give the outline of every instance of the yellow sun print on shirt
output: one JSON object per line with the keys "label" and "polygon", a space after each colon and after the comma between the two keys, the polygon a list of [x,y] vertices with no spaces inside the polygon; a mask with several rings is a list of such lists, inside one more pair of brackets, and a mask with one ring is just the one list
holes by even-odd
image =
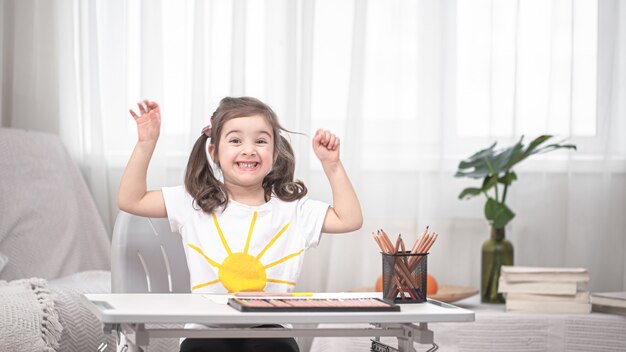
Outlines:
{"label": "yellow sun print on shirt", "polygon": [[287,281],[271,278],[267,278],[266,269],[282,263],[299,255],[304,251],[304,249],[290,254],[278,260],[266,265],[262,264],[260,260],[268,249],[272,246],[289,227],[290,223],[286,224],[269,242],[261,252],[255,256],[248,253],[250,243],[257,217],[257,212],[255,211],[252,218],[248,234],[243,252],[232,252],[220,227],[215,213],[212,214],[212,218],[224,248],[228,255],[221,264],[210,258],[203,253],[202,249],[197,246],[189,243],[188,246],[197,252],[212,266],[218,268],[218,279],[198,284],[192,287],[192,291],[207,286],[221,282],[224,287],[230,292],[253,291],[263,291],[268,282],[290,285],[295,286],[295,282]]}

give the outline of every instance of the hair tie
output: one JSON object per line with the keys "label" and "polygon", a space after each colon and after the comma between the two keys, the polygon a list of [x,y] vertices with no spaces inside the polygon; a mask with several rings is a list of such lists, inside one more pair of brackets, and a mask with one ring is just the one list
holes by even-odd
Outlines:
{"label": "hair tie", "polygon": [[202,130],[202,134],[204,134],[208,137],[210,138],[211,137],[212,127],[211,125],[206,125]]}
{"label": "hair tie", "polygon": [[206,126],[202,129],[202,134],[204,134],[208,137],[210,138],[211,137],[212,129],[213,120],[213,116],[211,116],[210,120],[210,124]]}

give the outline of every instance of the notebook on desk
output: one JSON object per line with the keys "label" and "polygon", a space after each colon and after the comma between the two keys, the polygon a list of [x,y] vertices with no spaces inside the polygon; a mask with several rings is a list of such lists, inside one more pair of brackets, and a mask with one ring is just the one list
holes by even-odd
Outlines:
{"label": "notebook on desk", "polygon": [[343,311],[348,312],[377,312],[400,311],[400,306],[382,300],[377,298],[353,298],[349,299],[327,298],[229,298],[228,305],[242,312],[339,312]]}

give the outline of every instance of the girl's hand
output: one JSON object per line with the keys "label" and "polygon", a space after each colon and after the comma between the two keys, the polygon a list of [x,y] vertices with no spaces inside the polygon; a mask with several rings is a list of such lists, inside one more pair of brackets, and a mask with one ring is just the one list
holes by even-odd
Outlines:
{"label": "girl's hand", "polygon": [[338,137],[329,131],[325,130],[319,129],[316,133],[313,139],[313,149],[315,153],[319,160],[323,163],[331,163],[339,161],[339,149],[340,141]]}
{"label": "girl's hand", "polygon": [[137,104],[139,109],[140,115],[139,117],[133,110],[128,110],[137,123],[138,137],[138,141],[141,142],[145,141],[150,142],[156,142],[158,139],[160,131],[160,109],[157,103],[149,100],[144,100]]}

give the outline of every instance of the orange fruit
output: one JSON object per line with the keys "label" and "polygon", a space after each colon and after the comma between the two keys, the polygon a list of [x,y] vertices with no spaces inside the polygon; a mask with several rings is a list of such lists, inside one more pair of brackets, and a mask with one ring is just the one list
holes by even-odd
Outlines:
{"label": "orange fruit", "polygon": [[377,279],[376,283],[375,284],[375,291],[378,292],[382,292],[383,290],[383,286],[382,275],[380,275]]}
{"label": "orange fruit", "polygon": [[432,295],[437,293],[438,289],[438,284],[437,282],[433,276],[429,274],[427,274],[427,295]]}

